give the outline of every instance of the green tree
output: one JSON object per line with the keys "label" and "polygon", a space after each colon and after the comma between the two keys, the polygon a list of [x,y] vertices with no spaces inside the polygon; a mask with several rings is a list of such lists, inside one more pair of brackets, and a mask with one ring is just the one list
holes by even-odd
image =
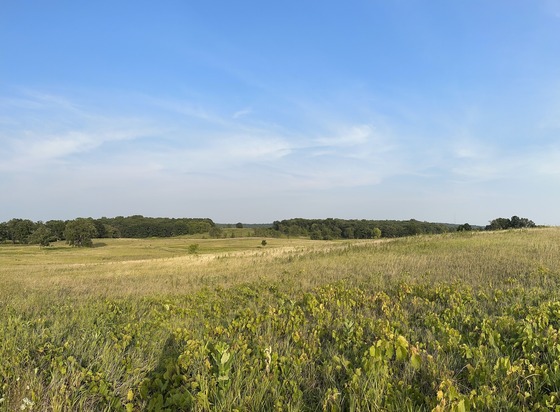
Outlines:
{"label": "green tree", "polygon": [[381,238],[382,234],[382,232],[379,228],[375,227],[372,231],[372,237],[373,239],[377,239]]}
{"label": "green tree", "polygon": [[96,219],[91,221],[94,225],[96,229],[97,233],[96,237],[101,238],[107,238],[109,237],[104,223],[99,219]]}
{"label": "green tree", "polygon": [[111,238],[120,238],[121,236],[120,232],[117,228],[113,226],[108,224],[104,224],[104,230],[106,234],[106,237]]}
{"label": "green tree", "polygon": [[261,243],[262,247],[265,247],[267,245],[267,241],[263,239]]}
{"label": "green tree", "polygon": [[216,238],[221,238],[223,234],[223,229],[217,226],[213,226],[209,231],[209,236],[218,239]]}
{"label": "green tree", "polygon": [[40,224],[34,232],[30,235],[28,239],[28,243],[33,244],[38,244],[43,247],[49,246],[51,241],[53,240],[53,234],[51,230],[44,224]]}
{"label": "green tree", "polygon": [[460,225],[457,227],[457,231],[472,231],[472,228],[470,224],[468,223],[464,223],[466,224]]}
{"label": "green tree", "polygon": [[64,236],[68,244],[75,247],[92,247],[93,245],[92,239],[97,236],[97,231],[92,219],[78,218],[68,222],[64,232]]}
{"label": "green tree", "polygon": [[3,222],[1,223],[0,224],[0,243],[3,242],[4,242],[9,239],[9,233],[7,223]]}
{"label": "green tree", "polygon": [[238,222],[235,226],[236,228],[241,229],[243,228],[243,224],[240,222]]}
{"label": "green tree", "polygon": [[67,223],[61,220],[50,220],[45,223],[45,226],[52,232],[53,236],[56,240],[64,240],[64,231]]}
{"label": "green tree", "polygon": [[510,220],[512,229],[513,228],[521,228],[534,227],[536,226],[534,222],[526,218],[521,218],[517,216],[512,216]]}
{"label": "green tree", "polygon": [[492,220],[488,226],[485,228],[488,230],[500,230],[507,229],[511,227],[511,220],[507,218],[497,218],[493,220]]}
{"label": "green tree", "polygon": [[14,243],[27,243],[28,238],[33,232],[35,230],[36,224],[30,220],[26,219],[12,219],[7,222],[8,234],[10,240]]}
{"label": "green tree", "polygon": [[418,221],[414,219],[412,219],[406,224],[406,228],[407,234],[412,236],[422,234],[422,229]]}
{"label": "green tree", "polygon": [[532,228],[536,227],[536,225],[533,221],[528,219],[529,218],[520,218],[520,227],[528,228]]}

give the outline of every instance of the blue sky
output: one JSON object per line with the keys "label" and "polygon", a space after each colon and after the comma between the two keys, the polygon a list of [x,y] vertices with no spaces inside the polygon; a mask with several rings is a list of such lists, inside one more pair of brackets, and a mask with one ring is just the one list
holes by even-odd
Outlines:
{"label": "blue sky", "polygon": [[232,1],[120,1],[37,1],[1,2],[0,15],[0,222],[16,217],[44,220],[141,214],[146,216],[209,217],[218,222],[263,222],[294,217],[319,218],[411,219],[483,225],[495,217],[523,216],[542,224],[560,224],[560,0],[450,0],[290,1],[279,2]]}

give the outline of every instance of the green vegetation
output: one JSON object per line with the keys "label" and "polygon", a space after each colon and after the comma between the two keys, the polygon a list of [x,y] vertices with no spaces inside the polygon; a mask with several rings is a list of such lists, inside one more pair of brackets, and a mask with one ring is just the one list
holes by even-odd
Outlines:
{"label": "green vegetation", "polygon": [[[283,235],[292,237],[305,236],[318,240],[347,239],[376,239],[381,237],[388,238],[402,237],[426,234],[440,234],[455,231],[468,231],[482,229],[482,227],[472,226],[468,223],[461,225],[439,223],[421,222],[413,219],[406,221],[384,220],[349,220],[328,218],[330,219],[292,219],[273,222],[273,229]],[[498,230],[528,228],[536,227],[535,223],[528,219],[512,215],[511,219],[505,218],[497,218],[493,220],[483,229],[488,230]]]}
{"label": "green vegetation", "polygon": [[446,224],[423,222],[412,219],[408,221],[404,221],[384,220],[380,221],[374,220],[354,220],[334,219],[331,218],[327,219],[292,219],[273,222],[273,229],[284,235],[293,237],[302,236],[307,236],[317,240],[321,239],[325,240],[340,239],[374,239],[382,237],[391,238],[408,236],[422,234],[438,234],[449,232],[453,226]]}
{"label": "green vegetation", "polygon": [[99,219],[87,218],[79,218],[67,221],[51,220],[45,223],[32,221],[27,219],[12,219],[7,222],[0,222],[0,244],[9,241],[15,244],[39,244],[47,247],[52,241],[67,240],[72,246],[91,246],[90,240],[95,237],[102,238],[130,238],[171,237],[207,233],[215,227],[211,219],[169,218],[153,218],[134,215],[135,216],[108,218],[104,217]]}
{"label": "green vegetation", "polygon": [[79,218],[65,224],[64,237],[67,243],[72,246],[79,247],[85,246],[89,247],[93,246],[93,238],[97,236],[98,232],[92,219]]}
{"label": "green vegetation", "polygon": [[491,221],[490,225],[486,226],[486,230],[498,230],[511,229],[528,228],[532,228],[536,227],[535,223],[527,218],[521,218],[514,215],[510,219],[506,218],[497,218]]}
{"label": "green vegetation", "polygon": [[106,233],[99,237],[113,237],[136,238],[159,237],[169,237],[205,233],[215,226],[211,219],[205,218],[152,218],[139,215],[129,216],[130,217],[101,218],[96,220],[105,230]]}
{"label": "green vegetation", "polygon": [[[426,234],[440,234],[455,231],[467,231],[483,229],[466,223],[462,225],[422,222],[413,219],[406,221],[381,220],[309,219],[294,219],[275,221],[272,225],[260,224],[215,224],[211,219],[171,218],[152,218],[139,215],[134,216],[96,219],[90,218],[79,218],[67,221],[51,220],[45,223],[32,221],[25,219],[12,219],[7,222],[0,222],[0,243],[11,242],[15,244],[37,244],[48,247],[52,242],[63,240],[74,246],[92,246],[91,239],[95,237],[106,239],[111,238],[142,238],[188,236],[206,234],[213,239],[243,237],[282,237],[309,238],[313,240],[358,239],[370,239],[403,237]],[[485,230],[497,230],[527,228],[537,227],[530,219],[514,216],[510,218],[498,218],[491,221]]]}
{"label": "green vegetation", "polygon": [[0,410],[123,410],[274,410],[333,411],[350,410],[439,411],[554,410],[560,408],[560,230],[552,228],[495,232],[470,231],[388,240],[320,241],[267,238],[267,248],[261,248],[261,238],[195,239],[188,237],[160,239],[94,239],[93,248],[77,249],[58,241],[48,248],[11,244],[0,245]]}
{"label": "green vegetation", "polygon": [[53,233],[49,228],[42,224],[40,224],[34,231],[31,235],[29,235],[27,239],[29,244],[38,244],[44,247],[49,246],[53,238]]}

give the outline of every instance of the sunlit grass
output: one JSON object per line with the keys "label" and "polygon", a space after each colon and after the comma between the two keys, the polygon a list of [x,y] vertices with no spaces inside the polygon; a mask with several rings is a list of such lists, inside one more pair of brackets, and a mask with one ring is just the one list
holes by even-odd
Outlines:
{"label": "sunlit grass", "polygon": [[[560,389],[535,377],[554,370],[555,349],[550,345],[550,359],[536,356],[557,333],[555,305],[560,299],[560,229],[544,229],[423,236],[386,241],[311,241],[304,239],[268,239],[264,248],[260,238],[206,239],[122,239],[96,240],[94,248],[77,249],[61,244],[42,249],[37,246],[0,245],[0,353],[0,410],[16,410],[30,400],[35,410],[130,410],[158,409],[159,394],[195,410],[230,410],[233,404],[242,409],[279,410],[347,410],[352,405],[363,410],[430,410],[438,405],[461,407],[477,400],[485,411],[516,401],[518,405],[555,404],[550,396]],[[226,344],[234,359],[232,369],[222,370],[231,382],[219,381],[211,344]],[[516,385],[522,385],[534,398],[517,399]],[[407,353],[402,359],[389,356],[396,348]],[[189,244],[200,244],[197,255],[189,254]],[[526,325],[532,325],[534,338],[527,338]],[[376,341],[383,349],[368,351]],[[503,388],[492,395],[491,385]],[[191,392],[195,398],[180,398]]]}
{"label": "sunlit grass", "polygon": [[[104,296],[171,294],[190,293],[203,287],[227,286],[261,280],[282,281],[305,288],[345,279],[358,283],[364,281],[380,283],[394,279],[459,280],[475,285],[502,281],[508,277],[532,273],[541,266],[557,273],[560,269],[560,231],[555,228],[495,233],[482,233],[423,236],[386,241],[311,241],[304,239],[269,239],[266,247],[261,247],[260,238],[212,239],[105,239],[94,242],[95,248],[73,248],[57,243],[51,248],[3,245],[0,249],[1,283],[12,293],[19,291],[42,293],[58,293],[63,290],[70,294]],[[189,254],[188,246],[194,243],[200,245],[196,255]]]}
{"label": "sunlit grass", "polygon": [[[4,244],[0,245],[0,266],[6,267],[13,266],[27,266],[35,264],[47,265],[52,264],[93,263],[104,262],[108,260],[118,261],[154,259],[183,256],[189,253],[189,246],[195,244],[199,245],[198,253],[201,254],[262,249],[261,238],[246,237],[240,238],[212,239],[187,236],[183,237],[136,239],[95,239],[92,248],[74,248],[61,241],[52,243],[49,247],[41,248],[37,246]],[[266,249],[288,246],[308,245],[312,242],[305,239],[268,239]]]}

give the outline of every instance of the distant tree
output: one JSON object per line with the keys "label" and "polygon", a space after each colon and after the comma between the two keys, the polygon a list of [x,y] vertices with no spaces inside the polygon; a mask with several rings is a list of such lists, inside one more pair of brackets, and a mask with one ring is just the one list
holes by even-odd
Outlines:
{"label": "distant tree", "polygon": [[406,226],[407,234],[408,235],[417,235],[422,233],[422,229],[418,221],[414,219],[411,219]]}
{"label": "distant tree", "polygon": [[267,245],[267,241],[263,239],[261,243],[262,247],[265,247]]}
{"label": "distant tree", "polygon": [[512,219],[504,218],[497,218],[491,221],[489,225],[486,226],[485,230],[501,230],[513,228],[530,228],[537,227],[533,221],[526,218],[521,218],[515,215],[510,218]]}
{"label": "distant tree", "polygon": [[520,218],[520,227],[525,228],[535,228],[536,226],[536,225],[533,221],[528,219],[529,218]]}
{"label": "distant tree", "polygon": [[34,232],[29,236],[28,241],[29,244],[38,244],[43,247],[49,246],[51,241],[53,240],[53,234],[51,230],[44,224],[40,224]]}
{"label": "distant tree", "polygon": [[526,218],[521,218],[517,216],[512,216],[510,220],[512,229],[513,228],[525,228],[536,227],[535,223],[532,221]]}
{"label": "distant tree", "polygon": [[96,219],[91,221],[94,225],[96,229],[97,234],[96,237],[101,238],[105,238],[109,237],[106,230],[105,224],[99,219]]}
{"label": "distant tree", "polygon": [[221,238],[223,234],[223,229],[219,227],[215,226],[209,229],[209,236],[213,238]]}
{"label": "distant tree", "polygon": [[30,220],[26,219],[12,219],[7,222],[8,238],[14,243],[27,243],[28,238],[33,232],[35,230],[36,224]]}
{"label": "distant tree", "polygon": [[4,242],[9,239],[9,235],[7,223],[3,222],[1,222],[0,225],[0,242]]}
{"label": "distant tree", "polygon": [[240,222],[238,222],[235,226],[236,228],[241,229],[243,228],[243,224]]}
{"label": "distant tree", "polygon": [[310,239],[313,240],[320,240],[322,239],[322,235],[320,231],[318,230],[312,230],[310,234]]}
{"label": "distant tree", "polygon": [[92,239],[97,236],[97,231],[92,219],[78,218],[68,222],[64,232],[64,236],[68,244],[77,247],[92,247],[93,245]]}
{"label": "distant tree", "polygon": [[381,230],[377,227],[372,230],[372,235],[373,239],[377,239],[381,238],[382,234]]}
{"label": "distant tree", "polygon": [[472,228],[470,224],[468,223],[464,223],[466,224],[460,225],[457,227],[457,231],[472,231]]}
{"label": "distant tree", "polygon": [[107,238],[120,238],[121,236],[120,232],[117,228],[113,226],[108,224],[104,224],[104,228],[106,235]]}
{"label": "distant tree", "polygon": [[510,219],[506,218],[496,218],[489,223],[491,224],[485,228],[488,230],[502,230],[507,229],[511,227],[511,223]]}
{"label": "distant tree", "polygon": [[67,223],[61,220],[50,220],[45,223],[45,225],[52,233],[53,237],[57,240],[64,240],[64,231]]}
{"label": "distant tree", "polygon": [[351,226],[347,226],[343,228],[342,233],[342,237],[346,239],[353,239],[354,237],[354,228]]}

